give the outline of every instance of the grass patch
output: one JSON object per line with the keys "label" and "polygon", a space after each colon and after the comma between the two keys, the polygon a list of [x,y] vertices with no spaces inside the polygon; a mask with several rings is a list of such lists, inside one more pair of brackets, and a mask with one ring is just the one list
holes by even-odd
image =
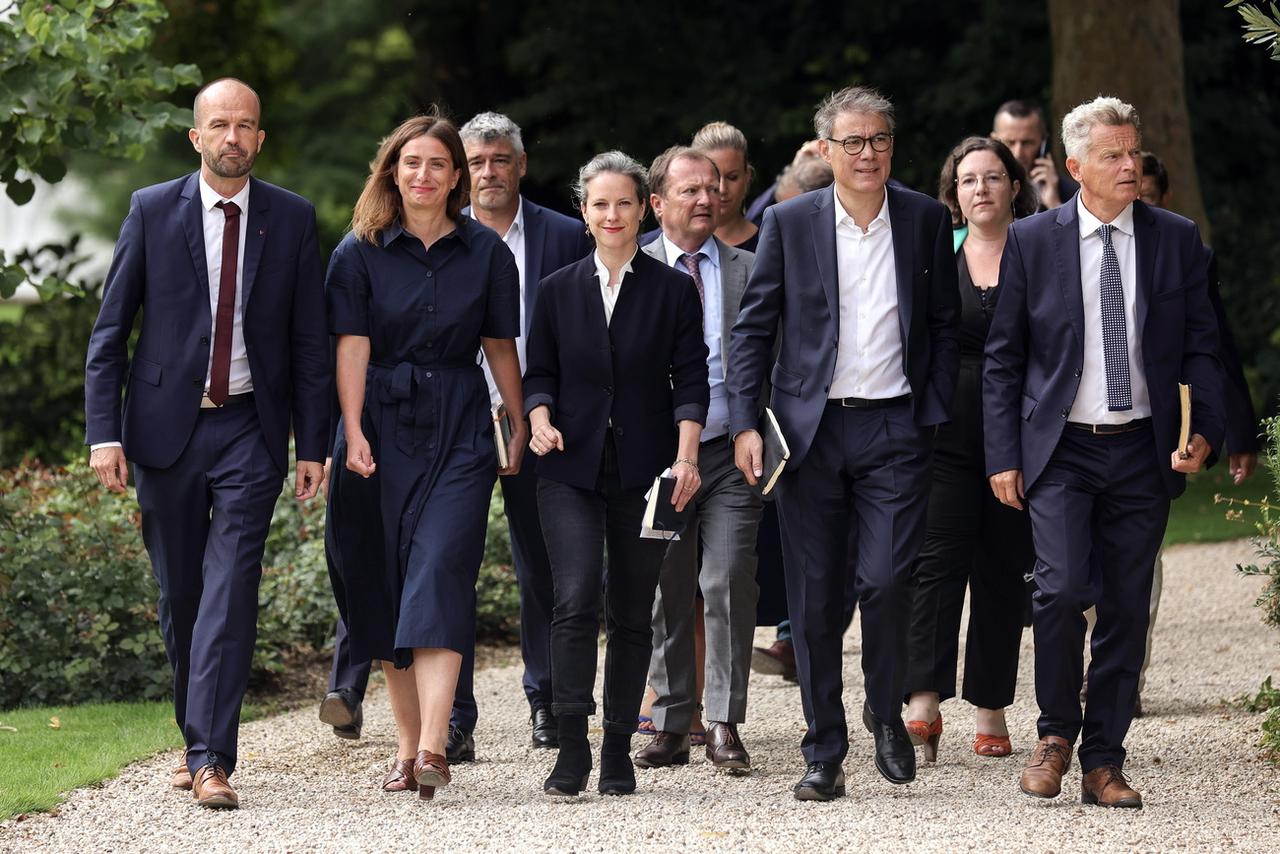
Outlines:
{"label": "grass patch", "polygon": [[[62,793],[113,777],[127,764],[160,751],[182,747],[182,737],[174,721],[172,703],[166,702],[92,704],[68,707],[43,707],[0,712],[0,821],[25,812],[49,810],[60,802]],[[49,726],[55,716],[60,727]]]}
{"label": "grass patch", "polygon": [[1224,458],[1210,470],[1187,477],[1187,488],[1184,494],[1172,503],[1165,539],[1165,545],[1193,542],[1209,543],[1254,536],[1257,531],[1247,515],[1244,521],[1231,520],[1227,518],[1228,505],[1214,503],[1214,494],[1240,499],[1260,500],[1267,494],[1269,481],[1265,471],[1259,470],[1241,486],[1234,486]]}

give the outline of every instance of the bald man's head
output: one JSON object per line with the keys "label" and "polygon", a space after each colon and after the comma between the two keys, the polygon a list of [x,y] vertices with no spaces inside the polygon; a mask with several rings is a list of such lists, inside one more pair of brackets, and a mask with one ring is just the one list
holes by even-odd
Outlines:
{"label": "bald man's head", "polygon": [[261,103],[256,92],[242,81],[232,78],[220,78],[201,88],[193,103],[194,126],[189,132],[189,137],[196,151],[201,154],[206,180],[216,188],[221,178],[225,189],[238,189],[250,171],[266,135],[260,126]]}

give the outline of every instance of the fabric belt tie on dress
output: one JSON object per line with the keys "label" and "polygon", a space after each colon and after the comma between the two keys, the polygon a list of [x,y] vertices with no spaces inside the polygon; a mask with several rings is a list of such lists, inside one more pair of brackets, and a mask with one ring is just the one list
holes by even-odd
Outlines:
{"label": "fabric belt tie on dress", "polygon": [[397,403],[395,439],[397,447],[407,455],[414,455],[418,442],[425,437],[432,420],[431,408],[416,405],[416,391],[422,380],[431,378],[434,371],[471,369],[479,371],[479,365],[473,361],[420,363],[402,362],[394,364],[370,361],[368,375],[377,380],[380,391],[379,399],[385,403]]}

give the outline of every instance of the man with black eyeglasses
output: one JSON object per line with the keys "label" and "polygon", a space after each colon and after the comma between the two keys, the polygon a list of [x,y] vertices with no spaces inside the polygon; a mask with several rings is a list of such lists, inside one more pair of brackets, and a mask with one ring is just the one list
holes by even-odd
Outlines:
{"label": "man with black eyeglasses", "polygon": [[[894,142],[894,106],[873,89],[854,86],[829,95],[813,119],[821,157],[832,165],[835,187],[814,190],[766,210],[755,263],[732,334],[728,386],[737,464],[752,484],[762,475],[762,441],[756,426],[760,385],[769,370],[774,388],[770,401],[792,454],[776,486],[798,677],[808,729],[801,745],[808,769],[794,789],[797,799],[826,801],[845,793],[842,763],[849,747],[842,695],[842,613],[847,566],[853,565],[863,630],[864,724],[875,737],[875,767],[893,784],[915,779],[915,752],[901,718],[909,605],[909,572],[923,534],[933,436],[937,425],[946,421],[958,371],[958,292],[950,215],[938,201],[888,184]],[[781,344],[770,366],[777,336]]]}

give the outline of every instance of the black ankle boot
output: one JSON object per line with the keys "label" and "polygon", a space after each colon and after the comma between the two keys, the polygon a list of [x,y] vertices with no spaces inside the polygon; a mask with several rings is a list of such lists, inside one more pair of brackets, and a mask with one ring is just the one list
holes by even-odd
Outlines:
{"label": "black ankle boot", "polygon": [[586,787],[592,765],[590,748],[587,736],[587,717],[583,715],[571,715],[563,714],[558,716],[558,729],[559,751],[556,762],[551,774],[544,783],[544,792],[552,796],[575,797]]}
{"label": "black ankle boot", "polygon": [[631,742],[631,735],[605,731],[603,742],[598,790],[603,795],[622,795],[634,793],[636,786],[634,768],[630,754]]}

